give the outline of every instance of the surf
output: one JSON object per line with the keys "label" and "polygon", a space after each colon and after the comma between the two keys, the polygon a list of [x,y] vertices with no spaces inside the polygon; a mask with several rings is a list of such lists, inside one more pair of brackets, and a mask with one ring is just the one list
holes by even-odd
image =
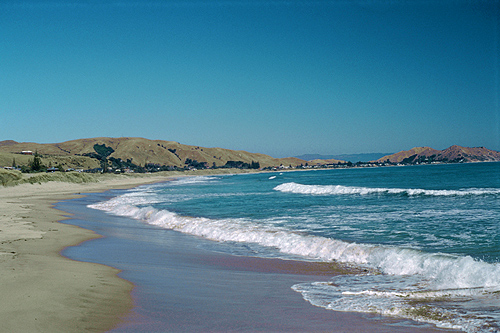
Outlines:
{"label": "surf", "polygon": [[409,196],[423,195],[430,196],[455,196],[478,195],[496,195],[500,194],[500,189],[485,189],[477,188],[458,190],[441,190],[419,189],[385,188],[379,188],[361,187],[337,185],[306,185],[293,182],[285,183],[275,186],[273,190],[285,193],[307,194],[316,195],[350,195],[357,194],[361,195],[378,194],[405,194]]}
{"label": "surf", "polygon": [[[485,173],[481,179],[475,171],[467,178],[460,172],[462,166],[443,166],[438,168],[411,168],[287,173],[271,179],[270,174],[261,174],[227,177],[184,178],[158,185],[145,186],[92,206],[112,214],[124,216],[165,229],[173,230],[214,241],[212,249],[235,254],[310,261],[337,262],[353,267],[357,272],[366,270],[367,274],[335,276],[326,281],[296,284],[291,288],[312,304],[336,311],[368,312],[432,323],[438,326],[473,332],[496,332],[500,321],[500,270],[497,233],[500,186]],[[463,178],[448,177],[452,171]],[[463,166],[478,169],[491,166]]]}
{"label": "surf", "polygon": [[393,246],[387,246],[349,242],[336,239],[312,235],[277,227],[272,224],[261,221],[257,223],[251,220],[242,218],[228,219],[212,219],[201,217],[183,216],[167,210],[159,210],[149,206],[142,208],[124,203],[130,201],[130,196],[124,196],[119,199],[114,199],[110,201],[91,205],[91,208],[103,210],[116,215],[125,216],[167,229],[174,230],[220,242],[229,242],[252,243],[278,250],[280,253],[301,256],[309,260],[334,261],[367,266],[378,270],[385,274],[394,275],[420,275],[436,288],[468,288],[500,286],[500,264],[488,263],[467,256],[459,256],[441,253],[426,253],[418,250]]}

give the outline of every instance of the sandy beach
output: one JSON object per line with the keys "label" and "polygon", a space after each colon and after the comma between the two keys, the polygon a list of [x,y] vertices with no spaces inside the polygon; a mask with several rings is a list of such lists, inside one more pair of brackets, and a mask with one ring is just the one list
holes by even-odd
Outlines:
{"label": "sandy beach", "polygon": [[[2,298],[0,309],[0,321],[5,332],[61,332],[106,331],[115,327],[133,306],[130,293],[134,285],[116,276],[119,270],[99,264],[72,261],[59,254],[65,248],[99,236],[92,231],[57,222],[67,218],[67,213],[53,209],[53,204],[59,201],[75,198],[84,193],[101,192],[112,189],[125,189],[144,184],[166,181],[170,178],[193,174],[191,172],[144,174],[130,176],[118,175],[99,177],[99,182],[75,183],[53,181],[32,184],[26,183],[14,186],[0,186],[0,294]],[[236,172],[228,169],[221,172]],[[213,173],[208,170],[201,173]]]}
{"label": "sandy beach", "polygon": [[81,184],[54,182],[38,184],[24,184],[13,187],[0,187],[0,293],[2,297],[0,312],[0,319],[2,330],[10,332],[61,332],[106,331],[118,324],[120,320],[133,306],[130,294],[133,284],[117,277],[118,270],[104,265],[72,261],[59,254],[62,249],[99,236],[91,231],[57,222],[66,218],[64,213],[52,208],[52,204],[60,200],[74,198],[80,193],[86,193],[118,188],[127,188],[146,183],[163,181],[168,179],[164,176],[151,176],[149,177],[115,177],[98,182]]}

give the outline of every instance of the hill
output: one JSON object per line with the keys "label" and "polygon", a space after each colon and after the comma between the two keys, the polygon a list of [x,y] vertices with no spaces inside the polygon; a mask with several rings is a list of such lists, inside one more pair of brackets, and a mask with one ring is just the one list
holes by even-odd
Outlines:
{"label": "hill", "polygon": [[391,155],[385,156],[373,162],[384,163],[388,161],[392,163],[410,164],[439,162],[444,163],[475,162],[496,161],[500,161],[500,152],[487,149],[483,147],[477,147],[471,148],[454,145],[444,150],[438,150],[428,147],[416,147],[406,151],[402,151]]}
{"label": "hill", "polygon": [[[126,137],[120,138],[112,138],[103,137],[74,140],[58,143],[43,144],[28,142],[18,142],[11,140],[0,141],[0,167],[9,167],[13,165],[27,165],[34,159],[27,151],[36,152],[41,155],[41,163],[47,167],[54,167],[65,170],[70,169],[95,169],[105,167],[112,167],[116,169],[122,169],[142,167],[153,171],[162,170],[223,167],[247,168],[292,167],[300,166],[319,167],[344,167],[348,163],[343,160],[329,158],[306,160],[295,157],[283,158],[275,158],[263,154],[232,150],[221,148],[210,148],[180,144],[179,142]],[[382,164],[388,163],[396,164],[445,163],[488,161],[500,161],[500,152],[487,149],[483,147],[471,148],[456,146],[452,146],[442,151],[427,147],[417,147],[382,157],[369,163]],[[366,166],[371,164],[358,163],[354,166]]]}
{"label": "hill", "polygon": [[99,138],[80,139],[58,143],[43,144],[27,142],[17,142],[10,140],[0,142],[0,166],[10,166],[14,158],[19,164],[32,157],[19,154],[23,151],[38,152],[42,157],[42,162],[46,165],[61,167],[65,169],[72,168],[98,168],[100,164],[100,157],[104,156],[112,160],[127,162],[140,166],[148,164],[181,168],[203,164],[208,167],[223,167],[230,161],[246,163],[258,162],[260,167],[295,166],[307,163],[306,161],[296,158],[275,158],[262,154],[218,148],[208,148],[197,146],[184,145],[174,141],[152,140],[141,138],[110,138],[103,137]]}

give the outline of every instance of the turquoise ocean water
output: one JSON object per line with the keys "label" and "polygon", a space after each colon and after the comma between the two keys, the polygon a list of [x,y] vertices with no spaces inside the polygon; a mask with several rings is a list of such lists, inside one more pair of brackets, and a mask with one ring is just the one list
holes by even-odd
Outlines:
{"label": "turquoise ocean water", "polygon": [[499,332],[500,321],[500,163],[479,163],[355,169],[343,169],[214,176],[183,177],[169,182],[138,187],[108,201],[90,205],[113,214],[131,217],[145,223],[213,240],[210,250],[238,255],[321,261],[335,261],[368,270],[366,274],[336,276],[316,282],[293,285],[292,289],[313,305],[337,311],[368,312],[432,323],[441,327],[454,328],[469,332]]}

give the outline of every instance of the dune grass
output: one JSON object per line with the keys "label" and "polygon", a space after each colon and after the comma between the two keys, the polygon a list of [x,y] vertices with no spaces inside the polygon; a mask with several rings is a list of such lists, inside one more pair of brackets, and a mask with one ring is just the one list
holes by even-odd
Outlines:
{"label": "dune grass", "polygon": [[0,169],[0,184],[4,186],[15,185],[24,178],[21,172],[13,170],[10,170]]}
{"label": "dune grass", "polygon": [[84,183],[95,182],[99,181],[98,176],[93,174],[73,172],[65,173],[58,172],[54,173],[46,173],[26,174],[22,174],[20,171],[0,169],[0,184],[3,186],[13,186],[25,183],[29,183],[33,184],[38,183],[43,183],[52,181],[72,183]]}
{"label": "dune grass", "polygon": [[16,170],[8,170],[0,168],[0,186],[14,186],[27,183],[35,184],[39,184],[53,181],[57,182],[76,183],[92,183],[114,178],[130,177],[135,178],[145,178],[162,176],[167,177],[206,175],[228,174],[251,173],[259,172],[252,169],[236,169],[232,168],[224,169],[208,169],[200,170],[178,171],[163,171],[151,174],[149,173],[138,173],[120,174],[104,173],[106,174],[94,173],[64,172],[44,173],[22,173]]}

